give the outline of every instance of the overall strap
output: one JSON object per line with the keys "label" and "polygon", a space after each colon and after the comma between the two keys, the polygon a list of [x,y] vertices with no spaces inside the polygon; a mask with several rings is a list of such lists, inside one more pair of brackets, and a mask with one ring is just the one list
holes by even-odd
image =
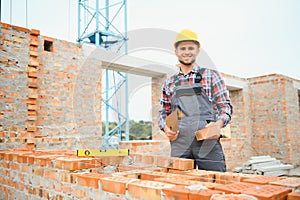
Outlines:
{"label": "overall strap", "polygon": [[[195,83],[200,83],[202,79],[202,75],[203,73],[206,69],[207,68],[199,68],[201,69],[197,70],[198,74],[197,72],[195,79]],[[174,75],[174,80],[175,86],[179,86],[180,85],[180,81],[178,77],[178,75]]]}
{"label": "overall strap", "polygon": [[198,72],[195,79],[195,83],[200,83],[202,79],[202,76],[203,72],[207,69],[205,68],[200,68],[198,71]]}

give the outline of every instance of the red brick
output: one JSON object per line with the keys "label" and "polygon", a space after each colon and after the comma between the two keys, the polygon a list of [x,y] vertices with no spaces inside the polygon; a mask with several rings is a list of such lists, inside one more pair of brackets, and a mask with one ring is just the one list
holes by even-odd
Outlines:
{"label": "red brick", "polygon": [[215,194],[212,199],[213,200],[250,200],[256,198],[252,196],[248,196],[248,197],[235,194]]}
{"label": "red brick", "polygon": [[27,69],[28,72],[37,72],[38,71],[36,67],[34,67],[28,66]]}
{"label": "red brick", "polygon": [[15,163],[12,163],[11,166],[11,170],[19,171],[18,170],[20,169],[19,164]]}
{"label": "red brick", "polygon": [[3,101],[6,102],[10,103],[15,102],[15,99],[11,98],[2,98]]}
{"label": "red brick", "polygon": [[[198,170],[194,169],[196,170],[190,170],[186,172],[186,175],[194,176],[198,178],[197,180],[199,181],[206,182],[215,182],[215,177],[218,172],[209,171],[203,170]],[[218,182],[217,182],[215,183],[220,183]]]}
{"label": "red brick", "polygon": [[263,185],[268,184],[271,182],[277,181],[280,180],[284,179],[282,177],[270,176],[257,176],[252,178],[246,179],[244,179],[243,182],[245,182],[250,183]]}
{"label": "red brick", "polygon": [[21,172],[28,174],[29,172],[29,165],[25,164],[23,164],[21,170]]}
{"label": "red brick", "polygon": [[135,179],[123,177],[104,177],[106,178],[101,178],[101,180],[102,190],[105,191],[113,193],[121,194],[125,194],[126,192],[126,188],[127,184],[133,181],[139,181],[139,179]]}
{"label": "red brick", "polygon": [[62,190],[64,194],[65,193],[70,194],[73,190],[71,186],[72,185],[63,185],[63,186]]}
{"label": "red brick", "polygon": [[244,190],[247,189],[251,188],[255,189],[257,186],[257,185],[249,183],[244,183],[240,182],[242,183],[236,182],[238,183],[232,183],[224,185],[220,184],[215,187],[216,190],[222,191],[227,193],[231,193],[238,194],[244,193]]}
{"label": "red brick", "polygon": [[39,66],[39,62],[38,61],[30,60],[29,66],[34,67],[38,67]]}
{"label": "red brick", "polygon": [[8,59],[3,57],[1,59],[0,57],[0,62],[8,62]]}
{"label": "red brick", "polygon": [[142,180],[140,181],[128,183],[128,192],[133,198],[149,200],[160,200],[161,198],[161,193],[164,188],[170,188],[175,186],[176,185],[163,183],[152,181],[144,181]]}
{"label": "red brick", "polygon": [[27,131],[32,132],[37,131],[37,127],[36,126],[28,125],[27,126]]}
{"label": "red brick", "polygon": [[141,179],[144,180],[153,180],[157,178],[168,177],[168,173],[162,172],[144,172],[142,173],[141,174]]}
{"label": "red brick", "polygon": [[292,189],[284,187],[279,186],[267,185],[260,185],[256,187],[246,188],[243,190],[243,194],[248,194],[256,197],[260,200],[264,200],[283,199],[287,199],[288,193],[289,193],[293,190]]}
{"label": "red brick", "polygon": [[[76,198],[80,199],[83,199],[87,197],[88,196],[88,192],[84,190],[79,187],[78,188],[74,188],[72,192],[72,196],[73,194]],[[61,199],[64,200],[64,198]]]}
{"label": "red brick", "polygon": [[225,184],[236,182],[240,182],[241,178],[241,174],[237,173],[226,172],[224,173],[216,173],[215,175],[215,179],[216,183]]}
{"label": "red brick", "polygon": [[49,169],[45,169],[44,172],[44,177],[54,180],[58,180],[58,171],[56,170]]}
{"label": "red brick", "polygon": [[122,164],[124,157],[125,156],[105,156],[107,157],[102,157],[101,160],[102,165],[106,166],[111,165],[115,165]]}
{"label": "red brick", "polygon": [[167,156],[157,156],[157,166],[161,167],[172,168],[173,162],[172,158]]}
{"label": "red brick", "polygon": [[30,35],[31,34],[32,35],[39,36],[40,34],[40,30],[35,29],[31,29]]}
{"label": "red brick", "polygon": [[0,22],[0,24],[2,28],[6,28],[7,29],[11,27],[11,25],[6,23]]}
{"label": "red brick", "polygon": [[27,106],[28,110],[38,110],[38,106],[36,105],[28,104]]}
{"label": "red brick", "polygon": [[81,173],[79,174],[73,174],[77,179],[78,186],[79,185],[87,187],[92,187],[96,189],[100,188],[99,187],[99,180],[100,182],[101,178],[108,177],[110,176],[108,174],[90,173]]}
{"label": "red brick", "polygon": [[[32,169],[33,175],[36,176],[44,177],[45,176],[44,171],[44,169],[39,167],[34,166]],[[46,175],[48,175],[48,174],[47,172]],[[46,177],[50,178],[48,176]]]}
{"label": "red brick", "polygon": [[93,163],[93,159],[87,158],[68,157],[60,157],[55,159],[56,161],[56,167],[60,169],[73,170],[78,170],[90,168],[90,165],[91,167]]}
{"label": "red brick", "polygon": [[287,200],[299,200],[300,198],[300,193],[292,192],[288,194],[288,196]]}
{"label": "red brick", "polygon": [[27,119],[30,121],[36,121],[37,120],[37,116],[35,115],[28,115]]}
{"label": "red brick", "polygon": [[300,178],[294,177],[289,177],[281,180],[275,181],[270,182],[270,184],[274,185],[283,186],[294,189],[300,189]]}
{"label": "red brick", "polygon": [[18,31],[23,32],[29,33],[31,31],[27,28],[26,28],[18,26],[12,25],[12,28]]}
{"label": "red brick", "polygon": [[[174,187],[168,188],[163,188],[162,190],[164,194],[164,196],[166,199],[170,199],[183,200],[189,199],[189,196],[190,190],[181,185],[175,185]],[[142,195],[141,197],[143,197]]]}
{"label": "red brick", "polygon": [[39,46],[39,44],[38,40],[35,40],[31,39],[30,41],[30,45],[33,46]]}
{"label": "red brick", "polygon": [[51,42],[54,42],[56,40],[54,38],[46,36],[43,36],[44,40]]}
{"label": "red brick", "polygon": [[183,179],[179,177],[165,177],[163,178],[155,178],[154,181],[168,183],[173,184],[186,186],[193,185],[201,185],[207,187],[209,189],[215,189],[216,186],[220,186],[221,184],[214,183],[210,182],[205,182],[197,181],[193,180]]}
{"label": "red brick", "polygon": [[142,158],[142,163],[152,165],[156,162],[156,156],[152,155],[144,155]]}
{"label": "red brick", "polygon": [[206,190],[191,190],[189,194],[189,198],[187,199],[192,200],[200,200],[198,199],[205,200],[210,200],[213,195],[217,194],[221,194],[223,192],[215,190],[208,189]]}
{"label": "red brick", "polygon": [[135,165],[122,165],[118,166],[118,172],[130,171],[135,170],[143,170],[148,168],[150,167],[146,166],[140,165],[141,166]]}
{"label": "red brick", "polygon": [[173,162],[172,168],[174,169],[185,170],[189,170],[194,169],[194,160],[190,159],[176,158],[175,159],[174,157]]}
{"label": "red brick", "polygon": [[74,183],[75,183],[74,176],[75,175],[69,172],[67,172],[61,171],[59,174],[59,179],[61,182]]}
{"label": "red brick", "polygon": [[217,129],[213,126],[209,126],[211,127],[206,127],[202,129],[195,132],[196,137],[198,141],[201,140],[203,140],[213,138],[219,137],[220,136],[215,134],[219,131],[214,130]]}
{"label": "red brick", "polygon": [[28,79],[29,83],[29,87],[36,88],[38,87],[37,80],[36,78],[31,78],[29,77]]}
{"label": "red brick", "polygon": [[39,55],[37,51],[32,51],[31,49],[30,54],[30,56],[37,57],[39,56],[37,55]]}
{"label": "red brick", "polygon": [[38,98],[38,94],[30,94],[29,93],[28,98],[33,99],[37,99]]}
{"label": "red brick", "polygon": [[48,166],[48,167],[52,166],[52,162],[51,164],[52,160],[53,160],[61,155],[38,155],[36,156],[35,157],[35,165],[42,166]]}
{"label": "red brick", "polygon": [[17,161],[21,163],[28,163],[28,155],[31,155],[32,153],[33,152],[29,151],[27,152],[26,152],[18,154],[18,156]]}

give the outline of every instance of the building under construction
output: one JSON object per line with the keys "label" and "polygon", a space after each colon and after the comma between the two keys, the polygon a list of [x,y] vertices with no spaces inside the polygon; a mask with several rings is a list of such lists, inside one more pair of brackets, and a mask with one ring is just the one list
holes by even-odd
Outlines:
{"label": "building under construction", "polygon": [[0,199],[227,199],[299,199],[300,178],[285,176],[281,177],[239,173],[235,173],[231,171],[255,156],[269,155],[284,163],[297,167],[300,163],[299,104],[300,81],[278,74],[273,74],[250,78],[241,78],[226,74],[222,74],[228,87],[234,108],[234,115],[230,125],[231,137],[220,139],[225,153],[228,172],[224,173],[198,170],[193,169],[193,160],[169,157],[170,149],[168,140],[157,127],[157,116],[161,85],[167,74],[164,68],[144,67],[154,65],[150,62],[141,64],[139,59],[131,57],[120,59],[110,65],[116,70],[148,76],[152,78],[152,140],[136,141],[121,141],[118,148],[131,150],[128,156],[111,156],[99,157],[77,156],[76,150],[101,148],[103,140],[102,136],[101,95],[102,86],[101,71],[110,62],[103,51],[93,49],[95,57],[88,53],[89,49],[84,45],[69,42],[41,35],[39,30],[27,28],[1,23],[0,28],[0,93],[1,97],[0,110],[0,191]]}

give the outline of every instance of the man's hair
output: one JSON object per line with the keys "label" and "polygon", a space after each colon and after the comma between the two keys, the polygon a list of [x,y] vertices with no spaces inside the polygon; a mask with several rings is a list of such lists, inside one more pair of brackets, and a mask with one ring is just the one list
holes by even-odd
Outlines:
{"label": "man's hair", "polygon": [[176,43],[175,44],[175,48],[177,48],[178,47],[180,43],[185,42],[190,42],[188,41],[193,42],[199,47],[200,45],[197,41],[193,40],[183,40],[185,41],[180,41]]}

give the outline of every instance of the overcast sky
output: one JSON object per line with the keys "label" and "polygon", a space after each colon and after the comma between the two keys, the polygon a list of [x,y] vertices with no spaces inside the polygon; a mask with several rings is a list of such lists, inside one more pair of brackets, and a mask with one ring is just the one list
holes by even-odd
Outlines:
{"label": "overcast sky", "polygon": [[[244,77],[249,77],[266,74],[277,73],[300,79],[300,36],[300,1],[296,0],[191,0],[153,0],[149,1],[135,0],[128,0],[128,31],[143,28],[157,28],[175,31],[177,32],[184,28],[188,28],[193,30],[198,33],[203,48],[214,62],[220,71]],[[77,38],[77,0],[27,0],[27,6],[28,10],[27,19],[27,27],[41,30],[41,34],[75,42]],[[26,26],[26,1],[14,0],[2,0],[2,21],[22,26]],[[12,10],[10,7],[10,2],[12,2]],[[158,61],[162,58],[157,58]]]}
{"label": "overcast sky", "polygon": [[[128,0],[128,32],[144,28],[162,29],[177,32],[185,28],[193,30],[198,34],[202,47],[220,71],[242,77],[248,77],[276,73],[282,74],[293,78],[300,79],[300,0],[181,0],[153,0],[149,1],[139,0]],[[1,20],[4,22],[35,29],[39,29],[43,35],[75,42],[77,38],[77,0],[27,0],[27,18],[26,14],[26,0],[2,0]],[[176,58],[169,53],[155,52],[147,52],[142,50],[134,55],[169,64],[176,64]],[[144,84],[145,89],[148,84]]]}

